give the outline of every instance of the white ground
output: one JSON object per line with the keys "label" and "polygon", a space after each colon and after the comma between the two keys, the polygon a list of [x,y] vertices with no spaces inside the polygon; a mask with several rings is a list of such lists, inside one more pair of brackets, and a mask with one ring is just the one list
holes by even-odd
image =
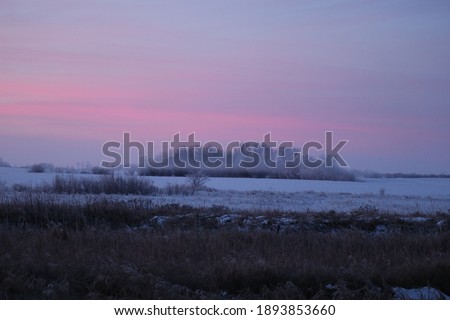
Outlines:
{"label": "white ground", "polygon": [[393,288],[394,295],[394,299],[399,300],[450,300],[450,296],[446,295],[441,291],[431,287],[427,287],[412,289],[408,289],[397,287]]}
{"label": "white ground", "polygon": [[[357,182],[316,181],[302,180],[262,179],[239,178],[210,178],[207,183],[208,187],[218,191],[203,191],[193,196],[186,196],[178,195],[170,196],[166,195],[145,197],[116,195],[113,199],[127,201],[136,198],[144,198],[155,204],[162,204],[175,203],[203,207],[218,205],[226,206],[235,209],[296,211],[303,212],[316,212],[334,210],[338,212],[348,212],[363,207],[376,208],[381,212],[412,213],[416,212],[427,213],[434,213],[439,212],[450,213],[450,179],[425,178],[417,179],[368,179]],[[44,182],[50,182],[56,174],[52,173],[28,173],[26,169],[18,168],[0,168],[0,187],[2,181],[9,188],[16,183],[38,185]],[[162,187],[169,183],[176,184],[186,183],[186,179],[182,177],[141,177],[154,181],[155,185]],[[385,195],[381,196],[379,192],[381,188],[385,189]],[[89,177],[90,175],[78,175],[77,176]],[[80,195],[75,198],[86,198]],[[95,197],[111,197],[99,195]]]}

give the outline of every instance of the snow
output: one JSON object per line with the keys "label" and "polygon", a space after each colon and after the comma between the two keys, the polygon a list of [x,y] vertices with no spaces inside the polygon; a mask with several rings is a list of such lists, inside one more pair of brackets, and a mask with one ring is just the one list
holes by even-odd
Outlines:
{"label": "snow", "polygon": [[445,227],[446,223],[446,221],[445,220],[441,220],[437,222],[436,225],[437,230],[441,230]]}
{"label": "snow", "polygon": [[[351,182],[347,181],[327,181],[305,180],[265,179],[237,178],[210,178],[207,184],[209,187],[221,190],[226,190],[247,191],[254,190],[286,192],[303,192],[308,191],[330,193],[354,193],[361,194],[372,193],[379,194],[380,189],[384,187],[386,195],[408,195],[412,196],[417,195],[425,196],[430,195],[450,195],[450,179],[429,178],[417,179],[408,179],[404,178],[394,179],[366,179],[362,181]],[[157,183],[159,179],[151,178]]]}
{"label": "snow", "polygon": [[218,220],[219,224],[223,225],[229,223],[230,223],[238,219],[239,217],[239,215],[235,214],[227,214],[229,215],[224,215],[220,217],[218,217]]}
{"label": "snow", "polygon": [[[188,205],[196,207],[210,207],[219,205],[238,210],[266,210],[309,212],[327,212],[333,210],[337,212],[350,212],[356,210],[376,211],[382,213],[394,212],[404,214],[418,212],[426,214],[439,213],[450,213],[450,179],[431,178],[409,179],[367,179],[363,181],[351,182],[266,179],[236,178],[210,178],[207,182],[208,191],[201,191],[192,196],[179,195],[136,196],[128,195],[87,195],[59,196],[60,200],[65,199],[80,201],[103,198],[112,199],[119,201],[132,201],[136,199],[144,201],[151,201],[152,205],[176,203],[182,205]],[[25,168],[0,168],[0,180],[10,187],[16,183],[38,185],[44,182],[51,182],[56,173],[29,173]],[[140,177],[154,181],[156,186],[163,187],[169,183],[174,184],[184,184],[187,180],[183,177]],[[80,177],[99,177],[94,175],[82,174],[74,174]],[[386,191],[384,195],[380,194],[379,189],[383,187]]]}
{"label": "snow", "polygon": [[407,289],[399,287],[395,287],[392,289],[394,294],[394,299],[399,300],[450,300],[450,296],[445,295],[444,293],[437,289],[431,287],[427,287],[412,289]]}
{"label": "snow", "polygon": [[384,225],[377,225],[375,229],[375,233],[378,234],[380,234],[388,232],[388,227]]}
{"label": "snow", "polygon": [[[290,179],[264,179],[242,178],[217,178],[209,178],[206,184],[210,188],[219,190],[252,191],[295,192],[338,193],[343,194],[347,193],[358,194],[375,194],[379,195],[381,188],[385,189],[385,195],[422,196],[450,196],[450,179],[444,178],[396,178],[366,179],[354,182],[344,181],[289,180]],[[36,185],[45,182],[50,182],[58,173],[30,173],[24,168],[2,168],[0,170],[0,181],[6,182],[7,186],[11,186],[16,183]],[[186,183],[186,178],[182,177],[158,177],[139,177],[142,179],[149,179],[153,181],[157,187],[162,187],[168,184],[181,184]],[[98,177],[98,176],[90,174],[73,174],[79,177]]]}
{"label": "snow", "polygon": [[216,191],[210,192],[202,191],[193,196],[188,196],[176,195],[170,196],[164,195],[145,197],[151,200],[153,204],[161,205],[174,203],[182,205],[188,205],[196,207],[211,207],[215,205],[221,205],[232,209],[241,210],[283,211],[316,212],[327,212],[333,210],[337,212],[350,212],[356,210],[377,210],[381,212],[411,213],[418,212],[430,214],[438,212],[447,212],[450,208],[450,197],[436,197],[431,199],[428,197],[414,197],[406,198],[402,196],[391,196],[382,198],[378,196],[372,195],[347,194],[343,195],[335,193],[325,194],[310,192],[299,192],[293,193],[260,191],[254,192],[224,191]]}
{"label": "snow", "polygon": [[156,217],[152,218],[152,221],[155,221],[157,225],[162,226],[166,223],[167,219],[167,217],[158,216],[154,216]]}

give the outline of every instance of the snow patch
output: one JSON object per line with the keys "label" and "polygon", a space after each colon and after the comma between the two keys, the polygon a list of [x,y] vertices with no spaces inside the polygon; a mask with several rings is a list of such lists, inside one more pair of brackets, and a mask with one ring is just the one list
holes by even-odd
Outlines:
{"label": "snow patch", "polygon": [[375,233],[378,234],[380,234],[388,232],[388,227],[384,225],[377,225],[375,229]]}
{"label": "snow patch", "polygon": [[437,289],[431,287],[427,287],[412,289],[407,289],[399,287],[393,287],[392,290],[394,294],[394,299],[399,300],[450,300],[450,296],[445,295],[444,293]]}
{"label": "snow patch", "polygon": [[239,218],[239,215],[235,214],[227,214],[229,215],[225,215],[218,217],[218,220],[219,224],[223,225],[226,224],[231,223],[235,221]]}

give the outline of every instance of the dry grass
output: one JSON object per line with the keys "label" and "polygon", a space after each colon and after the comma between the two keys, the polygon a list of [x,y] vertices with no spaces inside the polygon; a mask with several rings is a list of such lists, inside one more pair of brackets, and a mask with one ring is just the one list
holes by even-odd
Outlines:
{"label": "dry grass", "polygon": [[[232,298],[259,299],[337,298],[376,299],[392,298],[391,286],[410,288],[430,285],[450,295],[450,232],[447,228],[438,232],[434,227],[437,220],[449,221],[448,216],[432,216],[420,223],[403,219],[399,216],[383,216],[356,212],[350,215],[324,214],[291,214],[290,218],[297,217],[297,228],[281,229],[275,224],[287,214],[274,212],[267,213],[241,212],[235,222],[225,225],[218,223],[218,217],[229,213],[227,208],[198,209],[174,205],[160,207],[150,206],[144,202],[126,203],[106,201],[70,204],[58,204],[24,192],[21,199],[0,202],[0,299],[211,299]],[[271,223],[263,228],[243,229],[243,220],[264,214]],[[380,234],[373,232],[379,224],[387,225],[391,231]],[[163,217],[167,220],[162,224],[155,222],[155,217]]]}

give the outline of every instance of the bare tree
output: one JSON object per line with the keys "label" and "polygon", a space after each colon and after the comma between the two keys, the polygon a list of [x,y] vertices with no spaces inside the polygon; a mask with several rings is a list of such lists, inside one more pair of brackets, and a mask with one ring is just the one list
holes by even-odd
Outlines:
{"label": "bare tree", "polygon": [[186,176],[190,190],[191,190],[191,195],[193,195],[198,191],[204,188],[205,186],[206,181],[208,180],[208,176],[202,172],[191,172],[186,175]]}

